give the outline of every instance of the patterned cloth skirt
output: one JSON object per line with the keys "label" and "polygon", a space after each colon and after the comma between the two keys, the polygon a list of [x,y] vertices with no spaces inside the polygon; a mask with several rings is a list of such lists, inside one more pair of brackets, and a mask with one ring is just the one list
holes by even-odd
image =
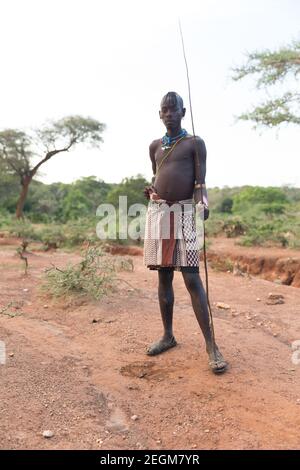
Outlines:
{"label": "patterned cloth skirt", "polygon": [[186,269],[199,269],[200,248],[199,237],[196,229],[195,206],[192,199],[169,202],[163,199],[153,200],[150,199],[146,215],[144,242],[144,264],[150,269],[172,268],[177,271],[182,271]]}

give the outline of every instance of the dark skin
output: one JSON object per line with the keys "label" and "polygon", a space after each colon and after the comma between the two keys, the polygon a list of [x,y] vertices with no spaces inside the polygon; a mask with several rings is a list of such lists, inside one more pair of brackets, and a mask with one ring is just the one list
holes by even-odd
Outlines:
{"label": "dark skin", "polygon": [[[205,185],[206,167],[206,150],[204,141],[199,137],[188,136],[180,142],[164,162],[154,180],[153,185],[145,188],[145,194],[148,199],[151,193],[154,199],[162,198],[168,201],[177,201],[194,197],[195,203],[201,202],[201,190],[194,188],[195,180]],[[215,342],[209,323],[209,314],[206,294],[199,273],[182,271],[182,275],[185,285],[190,295],[194,312],[206,342],[206,349],[209,357],[209,361],[212,371],[219,374],[226,370],[227,365]],[[173,283],[174,271],[158,270],[158,295],[162,321],[164,329],[164,333],[161,339],[148,348],[148,355],[156,355],[176,345],[173,330],[173,312],[174,298]],[[170,137],[177,136],[181,130],[181,123],[186,111],[178,98],[176,102],[173,100],[163,99],[159,113],[161,119],[165,126]],[[153,172],[154,176],[167,150],[162,150],[161,139],[152,141],[149,149]],[[207,194],[205,186],[202,192],[205,203],[207,200]],[[208,218],[209,212],[208,207],[204,212],[204,220]],[[194,161],[196,153],[198,166],[195,173]]]}

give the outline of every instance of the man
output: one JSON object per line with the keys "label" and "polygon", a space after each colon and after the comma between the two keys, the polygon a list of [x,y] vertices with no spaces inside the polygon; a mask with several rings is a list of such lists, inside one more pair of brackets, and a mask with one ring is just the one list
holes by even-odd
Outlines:
{"label": "man", "polygon": [[162,338],[148,348],[147,354],[153,356],[161,353],[177,345],[173,332],[173,315],[174,295],[172,283],[174,274],[174,270],[182,272],[183,279],[191,298],[193,309],[206,342],[206,348],[209,358],[209,364],[213,373],[221,373],[226,370],[227,364],[215,343],[214,336],[210,322],[206,294],[199,273],[199,249],[196,231],[195,216],[195,207],[202,210],[201,193],[203,198],[204,212],[204,221],[209,217],[207,194],[205,186],[206,164],[206,150],[204,141],[199,137],[190,136],[180,125],[186,111],[182,99],[176,92],[169,92],[162,99],[159,115],[167,131],[162,139],[154,140],[150,146],[150,156],[154,176],[152,180],[152,185],[145,188],[145,196],[150,199],[147,212],[144,246],[144,262],[148,269],[157,269],[159,282],[158,289],[159,302],[164,331]]}

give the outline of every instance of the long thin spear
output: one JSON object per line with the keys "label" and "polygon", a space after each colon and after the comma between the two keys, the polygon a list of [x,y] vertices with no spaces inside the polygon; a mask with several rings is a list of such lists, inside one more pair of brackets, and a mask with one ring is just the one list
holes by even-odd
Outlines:
{"label": "long thin spear", "polygon": [[[199,163],[199,170],[201,174],[200,160],[198,149],[196,142],[196,137],[194,124],[192,104],[191,95],[191,90],[189,74],[189,70],[186,56],[185,47],[182,29],[180,19],[179,21],[179,28],[181,39],[184,60],[185,64],[186,72],[188,87],[189,103],[191,119],[192,127],[193,138],[195,147],[195,152],[196,158]],[[205,271],[206,285],[206,293],[209,316],[210,329],[211,331],[213,341],[215,342],[215,338],[213,320],[209,297],[208,273],[207,266],[206,243],[205,225],[203,219],[203,255]],[[203,191],[202,186],[200,186],[201,202],[203,205]]]}

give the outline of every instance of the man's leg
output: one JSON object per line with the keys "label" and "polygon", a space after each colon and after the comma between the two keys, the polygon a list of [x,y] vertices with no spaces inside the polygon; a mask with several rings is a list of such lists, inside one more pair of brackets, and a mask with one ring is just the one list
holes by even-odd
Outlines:
{"label": "man's leg", "polygon": [[161,353],[169,349],[177,344],[175,339],[173,335],[173,312],[174,300],[173,281],[174,273],[173,269],[165,269],[163,270],[158,270],[159,283],[158,286],[158,295],[161,314],[162,321],[164,329],[164,333],[162,338],[157,342],[150,346],[147,352],[148,355],[156,355]]}
{"label": "man's leg", "polygon": [[205,339],[207,352],[209,356],[210,365],[214,373],[218,373],[222,372],[226,369],[227,365],[214,340],[209,321],[209,314],[206,295],[200,276],[198,272],[188,272],[182,271],[183,278],[188,291],[190,293],[192,304],[196,317]]}

